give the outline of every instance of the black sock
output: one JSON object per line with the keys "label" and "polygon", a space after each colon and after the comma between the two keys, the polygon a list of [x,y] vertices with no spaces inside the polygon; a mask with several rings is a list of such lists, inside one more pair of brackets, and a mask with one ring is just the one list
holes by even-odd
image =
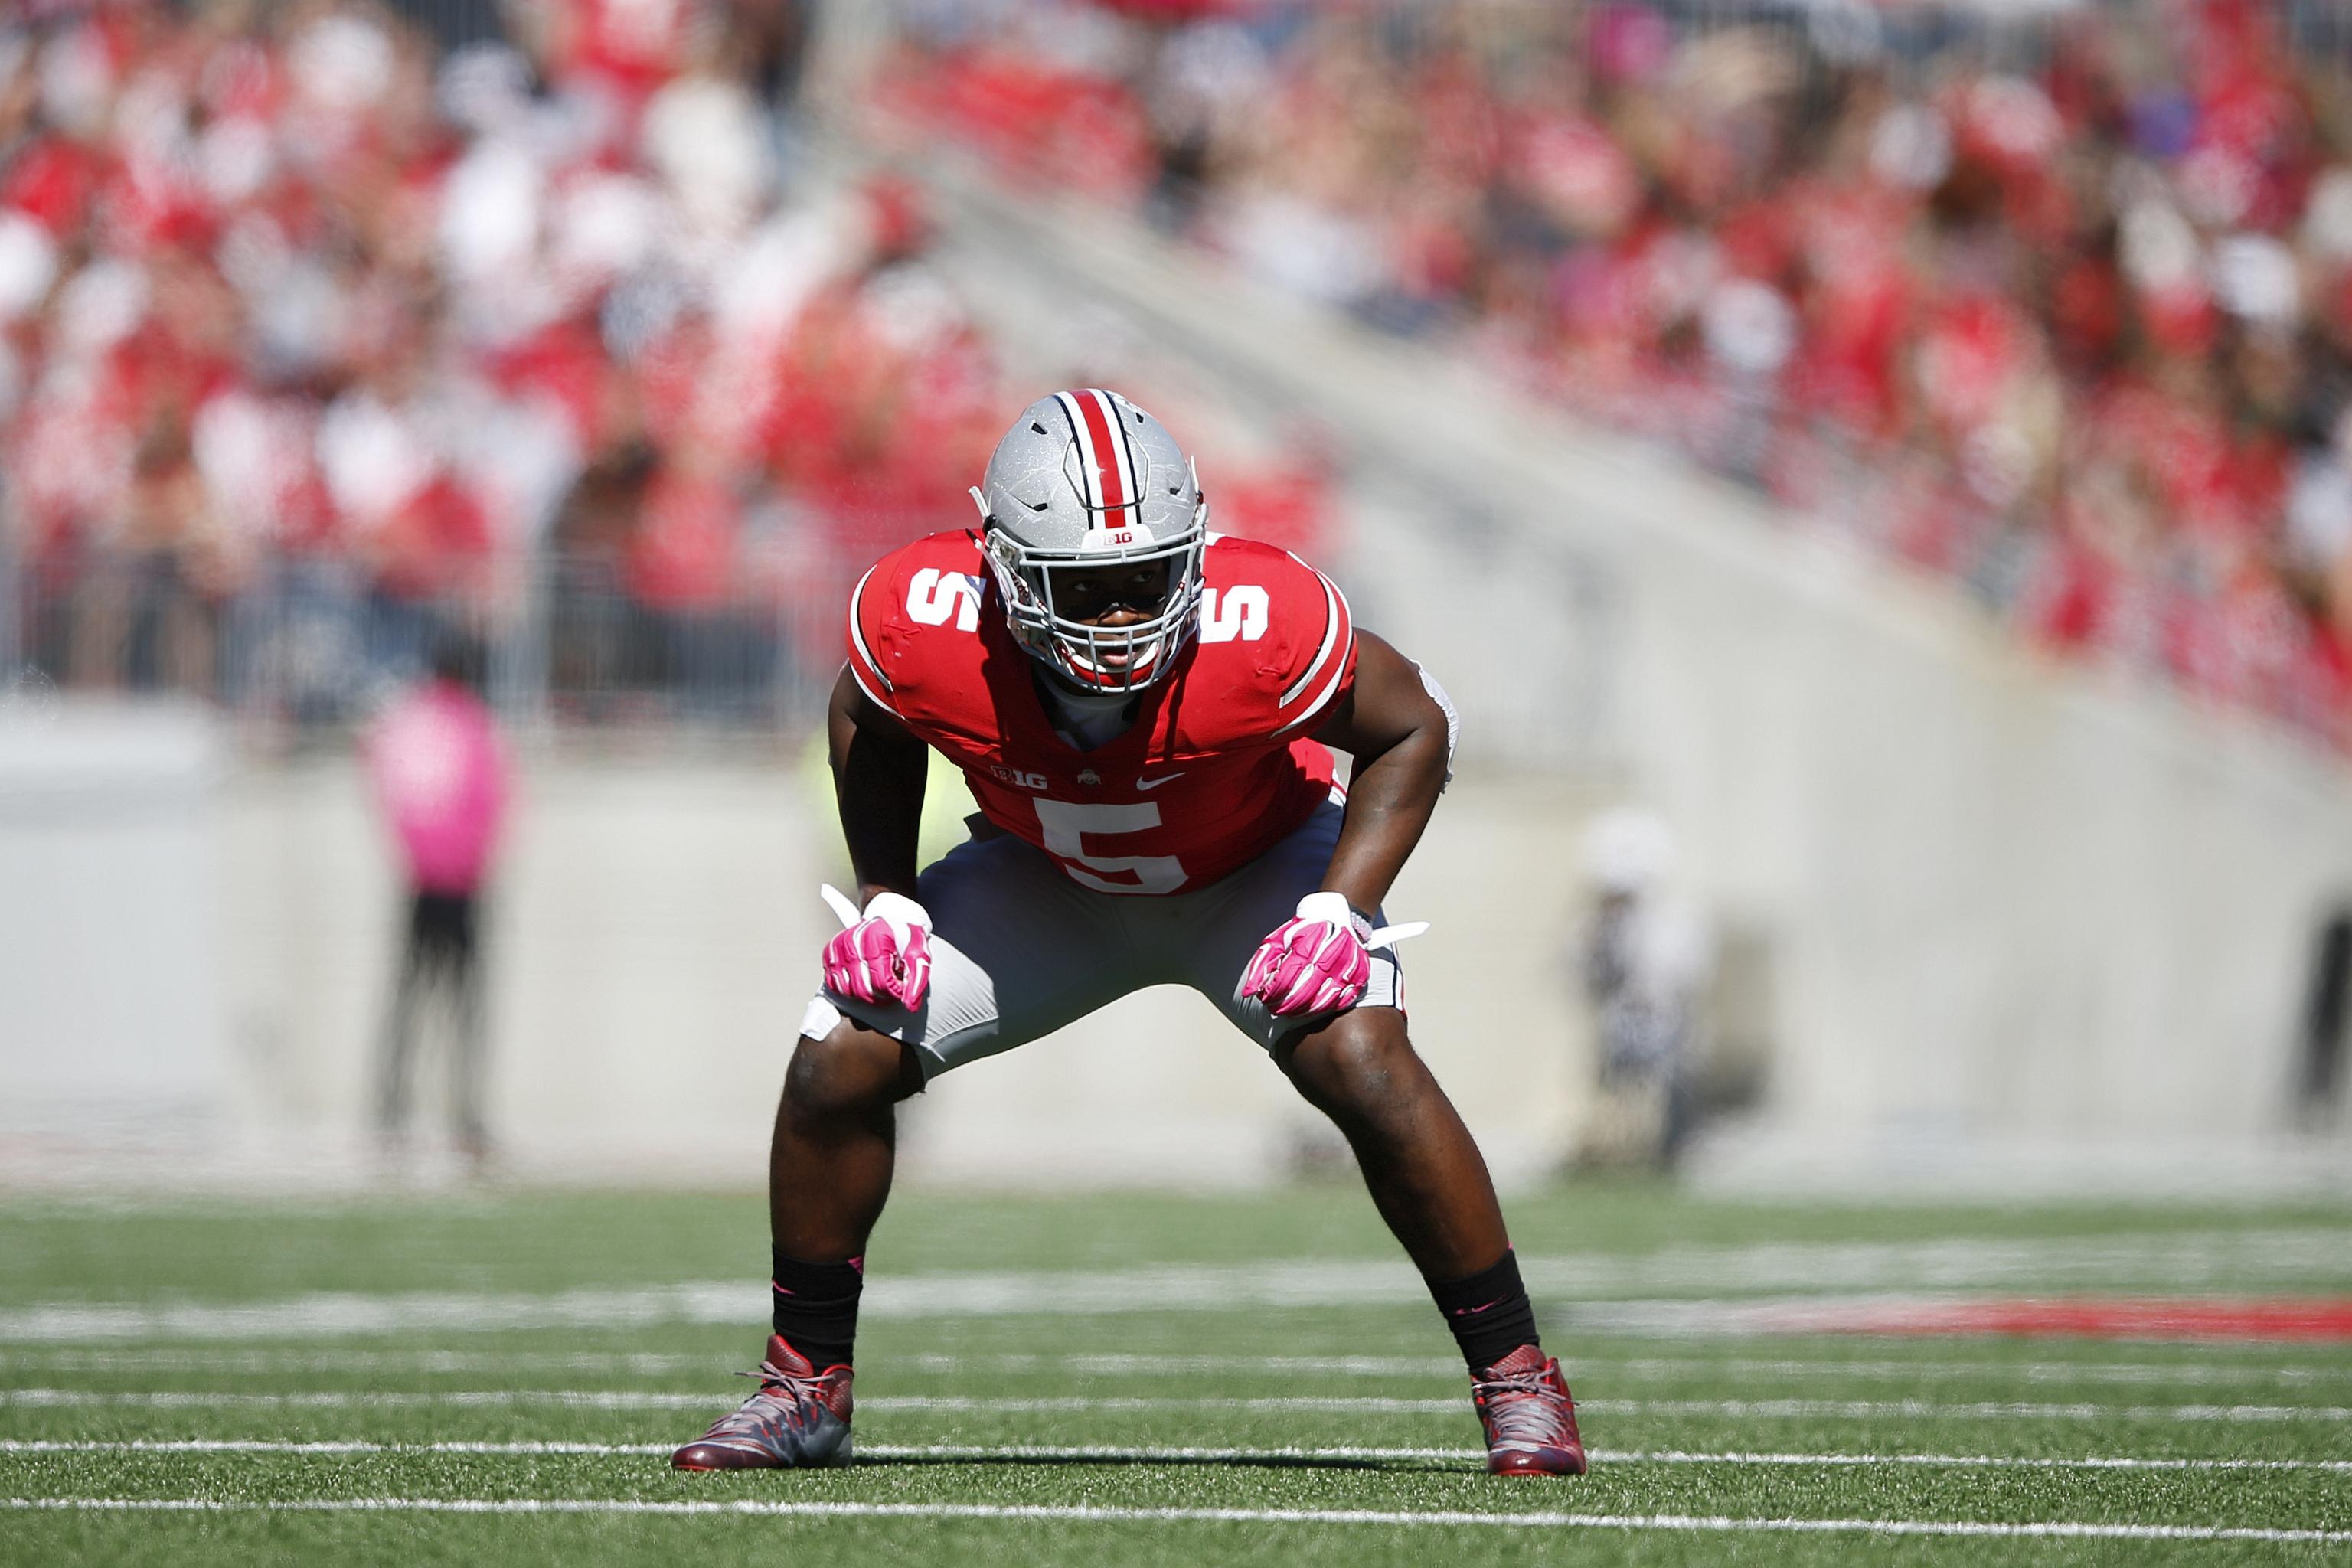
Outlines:
{"label": "black sock", "polygon": [[858,1302],[863,1282],[863,1258],[839,1262],[814,1262],[795,1258],[775,1249],[772,1256],[772,1328],[820,1371],[835,1365],[852,1365]]}
{"label": "black sock", "polygon": [[1470,1369],[1475,1373],[1492,1365],[1522,1345],[1539,1345],[1532,1306],[1523,1284],[1514,1253],[1507,1249],[1499,1261],[1486,1269],[1460,1280],[1430,1284],[1432,1295],[1454,1335]]}

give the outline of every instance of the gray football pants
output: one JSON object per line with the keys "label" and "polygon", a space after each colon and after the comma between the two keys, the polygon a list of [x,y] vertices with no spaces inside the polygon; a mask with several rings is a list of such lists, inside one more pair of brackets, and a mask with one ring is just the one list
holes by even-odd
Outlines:
{"label": "gray football pants", "polygon": [[[820,991],[809,1007],[801,1033],[822,1039],[844,1014],[915,1047],[927,1080],[944,1070],[1034,1040],[1130,993],[1159,984],[1185,984],[1207,997],[1243,1032],[1266,1048],[1310,1019],[1272,1017],[1262,1003],[1236,995],[1247,963],[1266,935],[1295,913],[1298,900],[1319,889],[1337,841],[1343,810],[1335,799],[1254,862],[1204,889],[1168,896],[1119,895],[1091,890],[1071,880],[1041,851],[1011,835],[963,844],[920,874],[917,897],[933,919],[932,969],[925,1002],[913,1012]],[[1370,980],[1360,1005],[1402,1006],[1402,970],[1391,950],[1371,952]]]}

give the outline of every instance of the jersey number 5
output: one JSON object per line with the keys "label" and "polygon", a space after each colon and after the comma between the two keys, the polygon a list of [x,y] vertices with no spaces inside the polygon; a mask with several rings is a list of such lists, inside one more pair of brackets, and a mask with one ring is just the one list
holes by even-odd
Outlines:
{"label": "jersey number 5", "polygon": [[971,632],[978,628],[981,595],[980,578],[969,574],[942,572],[935,567],[925,567],[914,574],[908,584],[908,613],[919,625],[943,626],[952,617],[959,631]]}
{"label": "jersey number 5", "polygon": [[1107,892],[1128,894],[1163,894],[1174,891],[1186,881],[1186,874],[1176,857],[1095,856],[1086,852],[1084,837],[1139,833],[1161,826],[1159,804],[1150,801],[1131,804],[1071,803],[1040,798],[1034,800],[1046,850],[1063,862],[1069,875],[1083,885]]}
{"label": "jersey number 5", "polygon": [[1270,613],[1270,598],[1264,586],[1244,584],[1223,589],[1204,588],[1201,614],[1200,636],[1204,644],[1234,640],[1255,642],[1265,636]]}

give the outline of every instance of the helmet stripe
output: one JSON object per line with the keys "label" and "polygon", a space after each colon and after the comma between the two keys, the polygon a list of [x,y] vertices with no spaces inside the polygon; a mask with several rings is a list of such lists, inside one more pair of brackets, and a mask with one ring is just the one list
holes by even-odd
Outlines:
{"label": "helmet stripe", "polygon": [[1132,482],[1124,471],[1124,442],[1116,433],[1118,419],[1107,394],[1090,388],[1076,395],[1075,400],[1085,424],[1103,512],[1101,525],[1106,528],[1127,526],[1118,514],[1132,507]]}
{"label": "helmet stripe", "polygon": [[1118,467],[1120,486],[1131,513],[1130,521],[1139,525],[1142,521],[1141,504],[1144,498],[1144,470],[1137,461],[1128,422],[1120,416],[1129,406],[1117,394],[1097,390],[1090,395],[1099,400],[1105,414],[1117,437],[1113,446],[1113,456]]}
{"label": "helmet stripe", "polygon": [[1068,392],[1057,392],[1053,395],[1070,428],[1073,442],[1078,452],[1082,489],[1079,499],[1088,517],[1087,526],[1093,529],[1104,505],[1101,482],[1101,466],[1097,457],[1093,437],[1087,420],[1081,412],[1077,395]]}

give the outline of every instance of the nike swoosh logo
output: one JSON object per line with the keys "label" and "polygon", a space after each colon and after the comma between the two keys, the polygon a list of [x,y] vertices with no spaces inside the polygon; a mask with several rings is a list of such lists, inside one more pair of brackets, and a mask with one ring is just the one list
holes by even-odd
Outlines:
{"label": "nike swoosh logo", "polygon": [[1139,791],[1147,792],[1175,779],[1184,776],[1184,771],[1181,770],[1159,778],[1147,780],[1139,778],[1136,786]]}

